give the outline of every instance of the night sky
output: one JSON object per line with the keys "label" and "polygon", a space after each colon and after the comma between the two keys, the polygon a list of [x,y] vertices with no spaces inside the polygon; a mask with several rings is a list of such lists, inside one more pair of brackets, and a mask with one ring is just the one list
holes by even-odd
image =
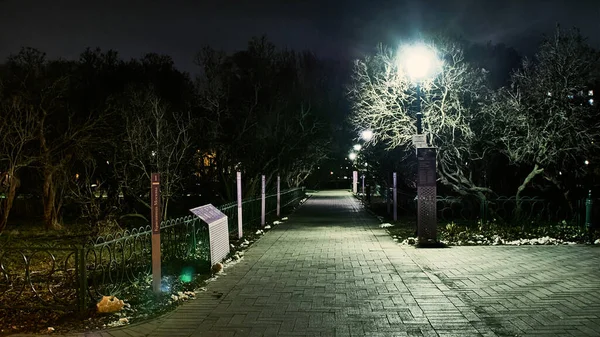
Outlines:
{"label": "night sky", "polygon": [[533,50],[541,34],[551,32],[558,21],[564,27],[578,26],[593,45],[600,47],[600,0],[512,0],[500,1],[478,0],[397,0],[345,1],[323,0],[289,1],[284,0],[252,1],[219,0],[209,1],[153,0],[149,1],[117,0],[0,0],[0,60],[19,50],[21,46],[31,46],[47,52],[50,57],[76,58],[87,46],[118,50],[123,58],[139,57],[147,51],[171,55],[179,69],[195,72],[192,61],[195,54],[203,45],[209,44],[215,48],[232,51],[244,48],[250,37],[264,34],[277,45],[300,49],[311,49],[322,57],[346,60],[355,58],[367,52],[378,42],[390,42],[411,36],[423,30],[444,30],[480,42],[503,42],[526,54]]}

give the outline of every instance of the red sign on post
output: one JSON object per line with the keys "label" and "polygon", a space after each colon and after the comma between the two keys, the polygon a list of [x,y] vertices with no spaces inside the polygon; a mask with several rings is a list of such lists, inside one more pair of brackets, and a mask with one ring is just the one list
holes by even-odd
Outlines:
{"label": "red sign on post", "polygon": [[151,185],[151,216],[152,230],[153,234],[160,234],[160,175],[157,173],[153,173],[151,177],[152,182]]}
{"label": "red sign on post", "polygon": [[160,239],[160,218],[161,220],[160,211],[160,175],[157,173],[152,173],[151,178],[151,214],[152,236],[152,279],[153,291],[157,294],[161,292],[161,262]]}

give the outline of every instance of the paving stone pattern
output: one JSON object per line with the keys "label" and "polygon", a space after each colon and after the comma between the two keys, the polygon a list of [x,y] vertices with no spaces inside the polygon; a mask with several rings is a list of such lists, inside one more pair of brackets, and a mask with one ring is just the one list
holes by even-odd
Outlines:
{"label": "paving stone pattern", "polygon": [[249,249],[241,262],[230,268],[195,299],[179,307],[175,311],[152,321],[104,331],[69,336],[108,336],[112,337],[147,336],[510,336],[533,335],[578,336],[600,336],[600,249],[582,246],[554,247],[458,247],[442,249],[417,249],[396,244],[348,192],[341,191],[324,191],[314,195],[285,223],[275,227]]}
{"label": "paving stone pattern", "polygon": [[472,308],[477,315],[498,335],[527,336],[600,336],[600,247],[587,245],[570,246],[477,246],[430,250],[413,249],[411,255],[421,266],[449,288],[458,290],[459,296],[454,305]]}

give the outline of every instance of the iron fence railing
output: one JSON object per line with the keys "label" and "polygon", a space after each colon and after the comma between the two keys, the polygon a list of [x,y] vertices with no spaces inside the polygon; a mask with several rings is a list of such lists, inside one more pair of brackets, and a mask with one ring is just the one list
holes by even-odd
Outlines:
{"label": "iron fence railing", "polygon": [[38,308],[51,307],[58,310],[81,307],[85,302],[84,282],[82,284],[82,277],[85,266],[82,247],[53,247],[49,245],[43,246],[39,245],[35,247],[16,246],[0,248],[0,306],[7,308]]}
{"label": "iron fence railing", "polygon": [[[5,244],[0,247],[0,308],[41,308],[63,310],[84,309],[104,295],[118,295],[128,291],[130,287],[147,284],[151,273],[151,238],[152,234],[150,226],[147,226],[99,237],[85,244],[62,247],[36,242],[30,248]],[[161,222],[161,254],[163,275],[181,275],[183,270],[208,271],[210,267],[210,251],[208,229],[197,217],[191,215]],[[244,227],[252,228],[260,224],[261,210],[261,198],[243,199]],[[305,195],[303,187],[281,192],[281,209],[283,213],[297,204]],[[237,202],[224,204],[218,208],[228,216],[230,235],[237,237]],[[267,215],[276,213],[276,193],[266,197]]]}
{"label": "iron fence railing", "polygon": [[[526,223],[537,222],[544,222],[567,221],[582,226],[585,218],[585,199],[570,201],[545,199],[537,197],[522,196],[518,199],[514,196],[507,197],[501,196],[482,200],[474,196],[438,196],[436,198],[438,220],[443,222],[460,221],[475,221],[479,220],[485,222],[489,221],[522,225]],[[416,215],[417,209],[416,194],[402,191],[397,192],[398,211],[400,215]],[[391,202],[393,195],[390,188],[388,196],[381,196],[386,202]],[[594,205],[599,204],[595,201]]]}

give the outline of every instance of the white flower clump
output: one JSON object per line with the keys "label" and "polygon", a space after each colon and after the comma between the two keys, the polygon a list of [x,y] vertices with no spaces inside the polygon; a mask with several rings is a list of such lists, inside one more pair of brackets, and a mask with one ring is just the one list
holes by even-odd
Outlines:
{"label": "white flower clump", "polygon": [[383,223],[379,225],[380,228],[384,228],[393,227],[393,225],[389,223]]}
{"label": "white flower clump", "polygon": [[171,299],[166,303],[170,304],[178,302],[180,302],[195,298],[195,293],[191,291],[186,291],[184,292],[180,291],[176,293],[178,294],[171,294]]}
{"label": "white flower clump", "polygon": [[522,239],[505,242],[503,244],[510,245],[558,245],[562,244],[567,245],[577,244],[574,242],[570,242],[545,236],[545,237],[529,239]]}
{"label": "white flower clump", "polygon": [[412,237],[410,237],[408,238],[403,240],[400,244],[405,245],[415,245],[417,241],[416,238]]}
{"label": "white flower clump", "polygon": [[122,317],[124,318],[120,318],[117,320],[103,325],[103,327],[117,327],[129,324],[129,318],[127,317]]}

